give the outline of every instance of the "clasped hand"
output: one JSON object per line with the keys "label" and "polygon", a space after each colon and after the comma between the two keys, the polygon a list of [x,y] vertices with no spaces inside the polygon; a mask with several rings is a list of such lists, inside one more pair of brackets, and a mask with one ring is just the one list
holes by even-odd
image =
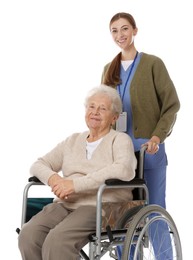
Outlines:
{"label": "clasped hand", "polygon": [[73,193],[74,193],[74,185],[72,180],[66,180],[60,176],[55,174],[50,178],[49,183],[50,187],[51,186],[52,191],[58,198],[63,199],[68,199],[68,196]]}

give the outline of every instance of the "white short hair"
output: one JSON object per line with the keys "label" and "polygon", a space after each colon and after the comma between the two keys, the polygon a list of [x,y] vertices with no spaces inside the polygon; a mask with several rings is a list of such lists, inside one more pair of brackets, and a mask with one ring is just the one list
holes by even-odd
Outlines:
{"label": "white short hair", "polygon": [[122,111],[122,102],[120,96],[117,91],[117,90],[112,87],[107,86],[107,85],[102,84],[90,90],[87,95],[85,99],[85,106],[87,107],[89,99],[95,95],[98,94],[103,94],[109,97],[112,102],[112,112],[119,115]]}

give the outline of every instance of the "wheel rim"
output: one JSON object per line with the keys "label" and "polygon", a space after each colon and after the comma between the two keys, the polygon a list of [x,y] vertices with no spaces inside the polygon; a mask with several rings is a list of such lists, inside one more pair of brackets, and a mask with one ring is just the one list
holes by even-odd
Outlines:
{"label": "wheel rim", "polygon": [[[164,260],[168,259],[173,260],[173,259],[180,260],[182,259],[181,245],[177,229],[173,220],[169,214],[162,208],[158,206],[151,206],[144,207],[140,212],[138,212],[133,220],[129,229],[128,230],[125,240],[123,254],[123,260],[129,259],[136,260]],[[159,234],[160,227],[164,227],[165,233]],[[154,247],[155,250],[153,250],[153,245]],[[153,232],[149,233],[153,230]]]}

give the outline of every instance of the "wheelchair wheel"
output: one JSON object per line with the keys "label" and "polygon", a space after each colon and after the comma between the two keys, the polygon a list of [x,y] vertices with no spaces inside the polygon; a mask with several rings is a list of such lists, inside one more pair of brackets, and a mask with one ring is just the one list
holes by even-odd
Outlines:
{"label": "wheelchair wheel", "polygon": [[181,244],[177,228],[172,218],[168,212],[163,208],[159,206],[155,205],[148,205],[137,212],[137,213],[130,224],[125,237],[123,252],[121,260],[175,260],[182,260],[182,253]]}

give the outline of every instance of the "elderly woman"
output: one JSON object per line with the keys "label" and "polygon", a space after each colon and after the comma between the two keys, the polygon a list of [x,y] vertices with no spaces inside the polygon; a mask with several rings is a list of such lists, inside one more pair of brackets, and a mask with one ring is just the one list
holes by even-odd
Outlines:
{"label": "elderly woman", "polygon": [[[112,178],[118,178],[122,180],[128,181],[135,177],[136,160],[133,145],[130,138],[127,134],[113,130],[112,127],[118,118],[122,108],[122,104],[119,96],[113,88],[102,85],[91,90],[85,100],[85,120],[89,130],[82,133],[75,133],[59,144],[51,151],[36,161],[31,167],[30,173],[34,176],[38,177],[42,182],[50,186],[51,190],[56,196],[54,202],[44,207],[42,211],[36,215],[22,227],[19,237],[19,249],[24,260],[60,260],[64,257],[69,260],[78,259],[80,250],[88,241],[88,235],[96,229],[96,195],[98,187],[107,179]],[[108,190],[104,192],[103,201],[116,202],[121,202],[128,201],[128,198],[132,199],[132,195],[131,191],[125,190]],[[58,174],[62,171],[62,177]]]}

